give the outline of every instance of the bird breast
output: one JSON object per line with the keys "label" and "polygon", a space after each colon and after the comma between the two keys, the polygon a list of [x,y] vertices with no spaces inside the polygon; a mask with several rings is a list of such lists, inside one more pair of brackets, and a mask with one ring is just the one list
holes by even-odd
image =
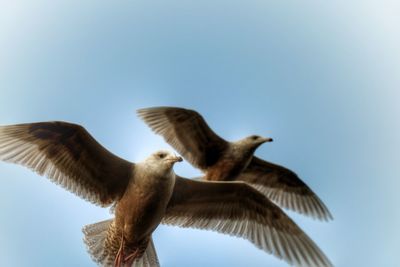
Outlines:
{"label": "bird breast", "polygon": [[252,155],[241,150],[237,147],[233,146],[216,164],[208,169],[206,175],[206,180],[221,181],[231,181],[235,179],[248,165],[252,159]]}
{"label": "bird breast", "polygon": [[124,236],[133,243],[149,235],[158,225],[161,221],[164,215],[166,207],[172,194],[175,181],[175,176],[173,173],[166,177],[156,177],[146,174],[148,173],[142,174],[135,173],[135,177],[123,197],[119,202],[116,209],[116,216],[120,226],[124,232]]}

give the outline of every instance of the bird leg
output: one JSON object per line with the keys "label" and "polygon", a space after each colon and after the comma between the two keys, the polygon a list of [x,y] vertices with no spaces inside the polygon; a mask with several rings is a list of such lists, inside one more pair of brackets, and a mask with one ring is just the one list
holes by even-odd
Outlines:
{"label": "bird leg", "polygon": [[116,256],[114,263],[114,267],[122,267],[122,265],[124,258],[124,242],[125,244],[124,240],[124,236],[122,232],[122,235],[121,244]]}
{"label": "bird leg", "polygon": [[[125,248],[125,239],[123,233],[122,234],[121,244],[116,256],[114,263],[114,267],[131,267],[135,259],[142,256],[145,251],[147,247],[147,242],[143,242],[140,246],[133,248],[135,249],[130,249],[129,246]],[[129,254],[126,257],[125,254]],[[128,249],[128,253],[126,253],[127,251]]]}
{"label": "bird leg", "polygon": [[134,250],[131,254],[130,254],[126,257],[124,259],[124,264],[126,264],[126,266],[132,266],[133,261],[136,259],[139,254],[139,249]]}
{"label": "bird leg", "polygon": [[127,256],[124,259],[124,263],[127,265],[125,266],[131,267],[135,259],[142,256],[145,251],[147,247],[148,241],[147,242],[143,242],[140,246],[135,248],[132,253]]}

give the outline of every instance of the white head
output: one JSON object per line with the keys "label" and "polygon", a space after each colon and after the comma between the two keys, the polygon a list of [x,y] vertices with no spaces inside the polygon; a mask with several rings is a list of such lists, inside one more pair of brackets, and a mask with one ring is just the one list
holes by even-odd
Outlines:
{"label": "white head", "polygon": [[147,158],[144,161],[145,167],[160,175],[163,175],[172,171],[172,169],[173,165],[177,162],[181,162],[182,158],[168,151],[164,150],[160,150],[152,154]]}
{"label": "white head", "polygon": [[252,153],[262,144],[267,142],[271,142],[274,140],[271,138],[263,137],[256,135],[252,135],[235,142],[236,145],[240,147],[244,150]]}

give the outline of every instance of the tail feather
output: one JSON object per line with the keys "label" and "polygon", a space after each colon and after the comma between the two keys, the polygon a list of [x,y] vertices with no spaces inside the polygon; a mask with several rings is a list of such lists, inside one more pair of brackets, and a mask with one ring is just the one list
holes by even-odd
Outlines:
{"label": "tail feather", "polygon": [[147,248],[142,257],[135,260],[132,265],[131,267],[158,267],[160,266],[154,245],[154,244],[151,237]]}
{"label": "tail feather", "polygon": [[[84,226],[82,230],[85,236],[84,238],[84,242],[91,257],[99,266],[108,267],[113,267],[115,258],[122,238],[116,232],[112,219],[104,221]],[[150,239],[148,246],[142,257],[135,260],[130,267],[160,267],[152,239]]]}
{"label": "tail feather", "polygon": [[112,225],[113,220],[111,219],[84,226],[82,230],[85,236],[83,240],[87,247],[88,252],[93,260],[100,266],[112,266],[113,262],[109,254],[110,250],[109,249],[105,249],[106,245],[106,240],[109,233],[110,226]]}

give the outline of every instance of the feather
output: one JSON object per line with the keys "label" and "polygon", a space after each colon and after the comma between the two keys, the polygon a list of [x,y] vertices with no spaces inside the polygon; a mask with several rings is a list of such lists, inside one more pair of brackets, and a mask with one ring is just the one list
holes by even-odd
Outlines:
{"label": "feather", "polygon": [[37,123],[0,126],[0,160],[25,166],[41,175],[47,176],[50,180],[90,202],[103,206],[108,206],[122,195],[133,173],[134,164],[115,156],[103,147],[81,126],[64,122],[41,122]]}
{"label": "feather", "polygon": [[331,262],[311,239],[279,208],[258,191],[243,182],[203,182],[177,177],[173,194],[162,222],[163,224],[210,230],[217,232],[247,239],[257,247],[295,266],[332,266]]}

